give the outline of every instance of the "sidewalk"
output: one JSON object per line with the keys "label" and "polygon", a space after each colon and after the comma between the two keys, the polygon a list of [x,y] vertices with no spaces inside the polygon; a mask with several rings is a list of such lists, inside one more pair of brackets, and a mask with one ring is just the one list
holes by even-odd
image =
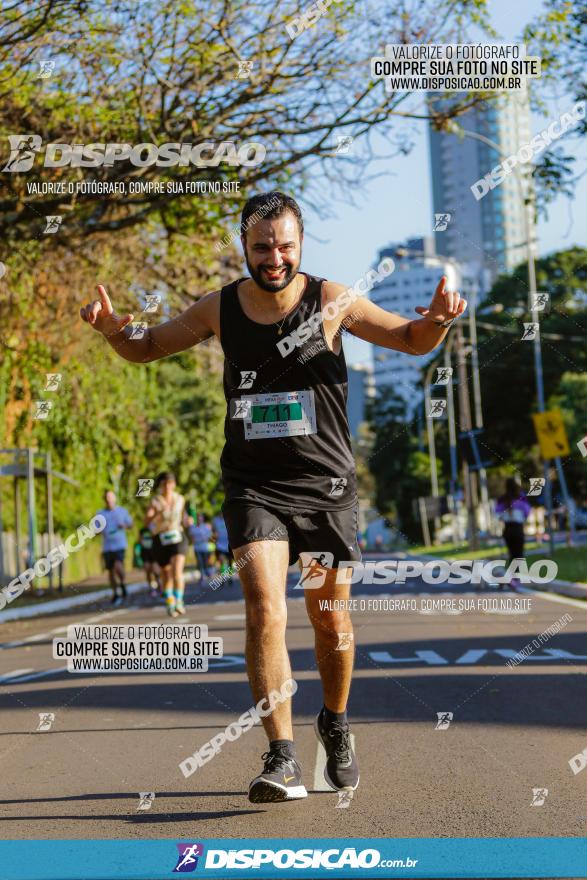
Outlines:
{"label": "sidewalk", "polygon": [[[66,595],[59,598],[52,598],[46,601],[33,601],[19,607],[17,599],[14,604],[16,607],[7,606],[4,611],[0,612],[0,623],[59,613],[74,607],[97,603],[111,599],[113,590],[108,586],[104,586],[104,574],[94,576],[83,581],[77,588],[80,592],[76,595]],[[149,589],[141,569],[134,569],[127,573],[126,589],[129,596],[145,593]],[[195,571],[185,571],[185,583],[190,583],[197,579]],[[73,588],[66,587],[64,592]]]}

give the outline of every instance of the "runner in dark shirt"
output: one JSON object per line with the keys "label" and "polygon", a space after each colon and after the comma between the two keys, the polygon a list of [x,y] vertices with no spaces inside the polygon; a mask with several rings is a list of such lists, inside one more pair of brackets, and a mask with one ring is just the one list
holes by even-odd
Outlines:
{"label": "runner in dark shirt", "polygon": [[203,297],[176,318],[147,330],[138,340],[127,327],[133,315],[116,315],[104,287],[98,286],[99,298],[81,309],[82,319],[100,331],[118,354],[131,362],[149,362],[182,351],[216,335],[225,353],[224,388],[227,404],[225,427],[226,442],[221,460],[225,492],[223,510],[231,549],[238,565],[247,608],[246,639],[247,671],[256,704],[269,698],[272,709],[262,720],[269,742],[263,772],[250,783],[249,798],[254,802],[285,800],[307,796],[294,746],[291,710],[291,669],[285,641],[287,567],[300,558],[312,569],[312,578],[304,578],[306,606],[316,637],[316,655],[325,700],[314,726],[326,752],[325,778],[334,789],[355,789],[360,781],[346,713],[353,666],[352,622],[347,610],[324,610],[324,599],[346,600],[350,595],[345,563],[359,560],[356,480],[346,411],[347,371],[340,336],[343,329],[374,344],[419,356],[428,353],[442,342],[451,323],[465,310],[466,302],[441,279],[428,307],[417,307],[420,318],[413,320],[385,311],[362,295],[394,268],[389,258],[350,288],[300,271],[304,221],[296,201],[276,191],[249,200],[242,211],[242,242],[249,275]]}

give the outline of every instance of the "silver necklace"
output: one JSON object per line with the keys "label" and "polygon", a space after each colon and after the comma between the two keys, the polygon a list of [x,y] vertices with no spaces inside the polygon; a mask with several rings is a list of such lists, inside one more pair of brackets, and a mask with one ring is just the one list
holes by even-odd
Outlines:
{"label": "silver necklace", "polygon": [[[300,302],[302,297],[301,296],[293,307],[288,311],[279,325],[278,322],[274,322],[275,326],[278,326],[278,336],[282,335],[283,331],[283,326],[286,320],[298,306]],[[302,296],[305,289],[305,284],[302,288],[298,293],[302,292]]]}

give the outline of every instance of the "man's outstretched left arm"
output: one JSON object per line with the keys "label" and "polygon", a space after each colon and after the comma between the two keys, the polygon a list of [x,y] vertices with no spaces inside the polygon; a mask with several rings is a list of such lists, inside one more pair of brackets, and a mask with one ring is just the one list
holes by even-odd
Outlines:
{"label": "man's outstretched left arm", "polygon": [[417,355],[425,354],[436,348],[444,339],[451,323],[463,314],[467,304],[457,291],[447,291],[446,286],[446,276],[442,276],[428,308],[419,306],[415,310],[423,317],[412,320],[386,310],[363,297],[357,299],[345,308],[341,323],[353,335],[379,346]]}

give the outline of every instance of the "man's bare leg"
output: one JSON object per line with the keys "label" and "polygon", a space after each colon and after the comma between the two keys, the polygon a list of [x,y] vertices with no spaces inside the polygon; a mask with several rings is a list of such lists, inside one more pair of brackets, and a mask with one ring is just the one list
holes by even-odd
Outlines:
{"label": "man's bare leg", "polygon": [[171,558],[171,568],[174,592],[175,604],[176,610],[181,614],[185,614],[184,601],[184,593],[185,589],[184,572],[185,555],[181,554],[177,554]]}
{"label": "man's bare leg", "polygon": [[115,575],[114,567],[108,568],[108,574],[109,582],[113,592],[112,601],[113,603],[117,599],[118,591],[117,587],[117,583]]}
{"label": "man's bare leg", "polygon": [[114,574],[118,577],[118,581],[120,586],[123,598],[126,598],[125,574],[123,562],[119,560],[115,560],[114,567]]}
{"label": "man's bare leg", "polygon": [[[293,737],[290,691],[283,686],[291,680],[291,668],[285,640],[287,618],[286,589],[289,550],[287,541],[259,541],[235,549],[234,554],[238,563],[251,550],[251,556],[239,571],[244,590],[246,609],[246,661],[249,680],[255,702],[265,701],[260,706],[273,710],[261,718],[270,746],[264,757],[263,772],[253,779],[249,787],[249,798],[254,804],[308,797],[303,783],[301,769],[296,759]],[[270,696],[272,691],[280,695],[277,701]]]}
{"label": "man's bare leg", "polygon": [[[286,594],[286,583],[289,558],[288,542],[270,540],[251,543],[235,549],[234,555],[237,562],[251,552],[251,558],[246,560],[239,572],[244,592],[246,611],[246,645],[245,652],[247,672],[255,704],[268,695],[271,690],[280,690],[285,681],[291,679],[291,668],[285,640],[287,617]],[[279,739],[292,740],[291,698],[277,705],[273,712],[262,719],[263,726],[270,741]]]}
{"label": "man's bare leg", "polygon": [[330,610],[319,605],[322,600],[347,600],[350,595],[350,584],[337,584],[337,569],[326,569],[324,583],[320,588],[305,590],[306,608],[315,633],[315,651],[324,694],[324,705],[315,722],[315,731],[326,752],[325,779],[330,786],[337,790],[348,789],[355,790],[359,783],[359,769],[352,747],[346,709],[350,688],[354,657],[354,639],[352,622],[348,610]]}
{"label": "man's bare leg", "polygon": [[174,584],[173,572],[171,562],[166,565],[161,567],[162,580],[163,584],[163,597],[165,601],[168,614],[171,616],[178,616],[175,607]]}
{"label": "man's bare leg", "polygon": [[315,652],[324,695],[324,704],[332,713],[342,713],[346,710],[353,671],[354,653],[353,626],[348,610],[327,610],[319,608],[322,600],[348,600],[350,596],[350,584],[336,584],[337,569],[327,569],[324,584],[318,589],[305,589],[306,609],[315,634]]}

